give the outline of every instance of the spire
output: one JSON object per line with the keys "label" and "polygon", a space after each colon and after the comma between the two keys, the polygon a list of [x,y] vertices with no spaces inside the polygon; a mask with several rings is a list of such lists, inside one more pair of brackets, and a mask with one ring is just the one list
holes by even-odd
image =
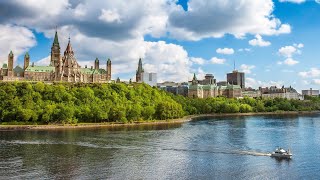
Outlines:
{"label": "spire", "polygon": [[10,57],[13,57],[14,53],[13,55],[12,49],[9,54]]}
{"label": "spire", "polygon": [[235,64],[235,59],[234,62],[234,71],[236,71]]}
{"label": "spire", "polygon": [[96,56],[95,62],[99,62],[99,60]]}
{"label": "spire", "polygon": [[25,58],[29,58],[30,57],[28,52],[26,52],[25,57]]}
{"label": "spire", "polygon": [[196,81],[197,80],[196,75],[194,72],[193,81]]}
{"label": "spire", "polygon": [[143,73],[144,71],[142,65],[142,60],[143,59],[139,58],[138,68],[137,72],[139,73]]}
{"label": "spire", "polygon": [[57,30],[56,28],[55,35],[53,45],[58,45],[59,46],[58,36],[57,31]]}
{"label": "spire", "polygon": [[107,63],[111,63],[110,57],[109,59],[108,57]]}
{"label": "spire", "polygon": [[65,51],[65,54],[68,53],[74,54],[71,44],[70,40],[70,36],[69,39],[67,47]]}

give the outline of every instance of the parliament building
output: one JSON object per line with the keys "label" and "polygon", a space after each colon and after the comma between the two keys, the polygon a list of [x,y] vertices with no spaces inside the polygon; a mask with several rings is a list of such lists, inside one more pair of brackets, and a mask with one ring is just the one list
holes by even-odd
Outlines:
{"label": "parliament building", "polygon": [[106,69],[100,68],[99,59],[95,58],[94,67],[88,68],[86,65],[83,69],[78,63],[71,45],[70,38],[63,56],[60,52],[60,43],[59,45],[57,30],[55,33],[54,41],[51,48],[51,53],[50,64],[47,66],[40,66],[33,64],[35,63],[30,64],[30,56],[27,52],[24,57],[24,67],[17,66],[13,69],[14,55],[12,51],[8,54],[8,64],[4,64],[0,70],[0,80],[5,81],[33,81],[56,82],[70,82],[77,83],[75,82],[90,83],[96,83],[111,82],[111,61],[112,60],[108,59],[106,65]]}

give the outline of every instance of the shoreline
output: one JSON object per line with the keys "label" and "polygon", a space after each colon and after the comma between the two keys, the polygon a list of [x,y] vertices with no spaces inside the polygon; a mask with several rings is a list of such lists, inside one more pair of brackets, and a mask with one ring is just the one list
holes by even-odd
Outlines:
{"label": "shoreline", "polygon": [[0,125],[0,131],[5,131],[28,130],[50,130],[73,129],[78,129],[101,128],[116,127],[135,126],[148,125],[171,124],[183,124],[183,123],[207,117],[225,117],[244,116],[248,116],[271,115],[310,115],[320,113],[320,111],[282,111],[280,112],[262,112],[240,113],[229,113],[211,114],[207,114],[191,115],[176,119],[166,120],[159,120],[142,122],[124,123],[111,122],[97,123],[82,123],[71,125],[73,124],[60,124],[38,125]]}

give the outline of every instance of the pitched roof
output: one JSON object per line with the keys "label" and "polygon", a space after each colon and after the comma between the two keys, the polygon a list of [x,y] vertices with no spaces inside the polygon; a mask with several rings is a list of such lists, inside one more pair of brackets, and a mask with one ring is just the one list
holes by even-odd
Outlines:
{"label": "pitched roof", "polygon": [[55,71],[55,67],[51,66],[28,66],[25,71],[30,72],[53,72]]}

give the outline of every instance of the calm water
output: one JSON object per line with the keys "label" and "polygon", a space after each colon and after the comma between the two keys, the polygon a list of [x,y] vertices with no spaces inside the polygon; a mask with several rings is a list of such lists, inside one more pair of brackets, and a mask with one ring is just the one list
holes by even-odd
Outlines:
{"label": "calm water", "polygon": [[[268,116],[220,118],[193,121],[188,123],[171,125],[153,125],[145,126],[81,130],[17,131],[0,131],[0,179],[320,179],[320,115],[313,116]],[[290,147],[294,155],[292,160],[278,160],[265,155],[279,145],[286,147]]]}

